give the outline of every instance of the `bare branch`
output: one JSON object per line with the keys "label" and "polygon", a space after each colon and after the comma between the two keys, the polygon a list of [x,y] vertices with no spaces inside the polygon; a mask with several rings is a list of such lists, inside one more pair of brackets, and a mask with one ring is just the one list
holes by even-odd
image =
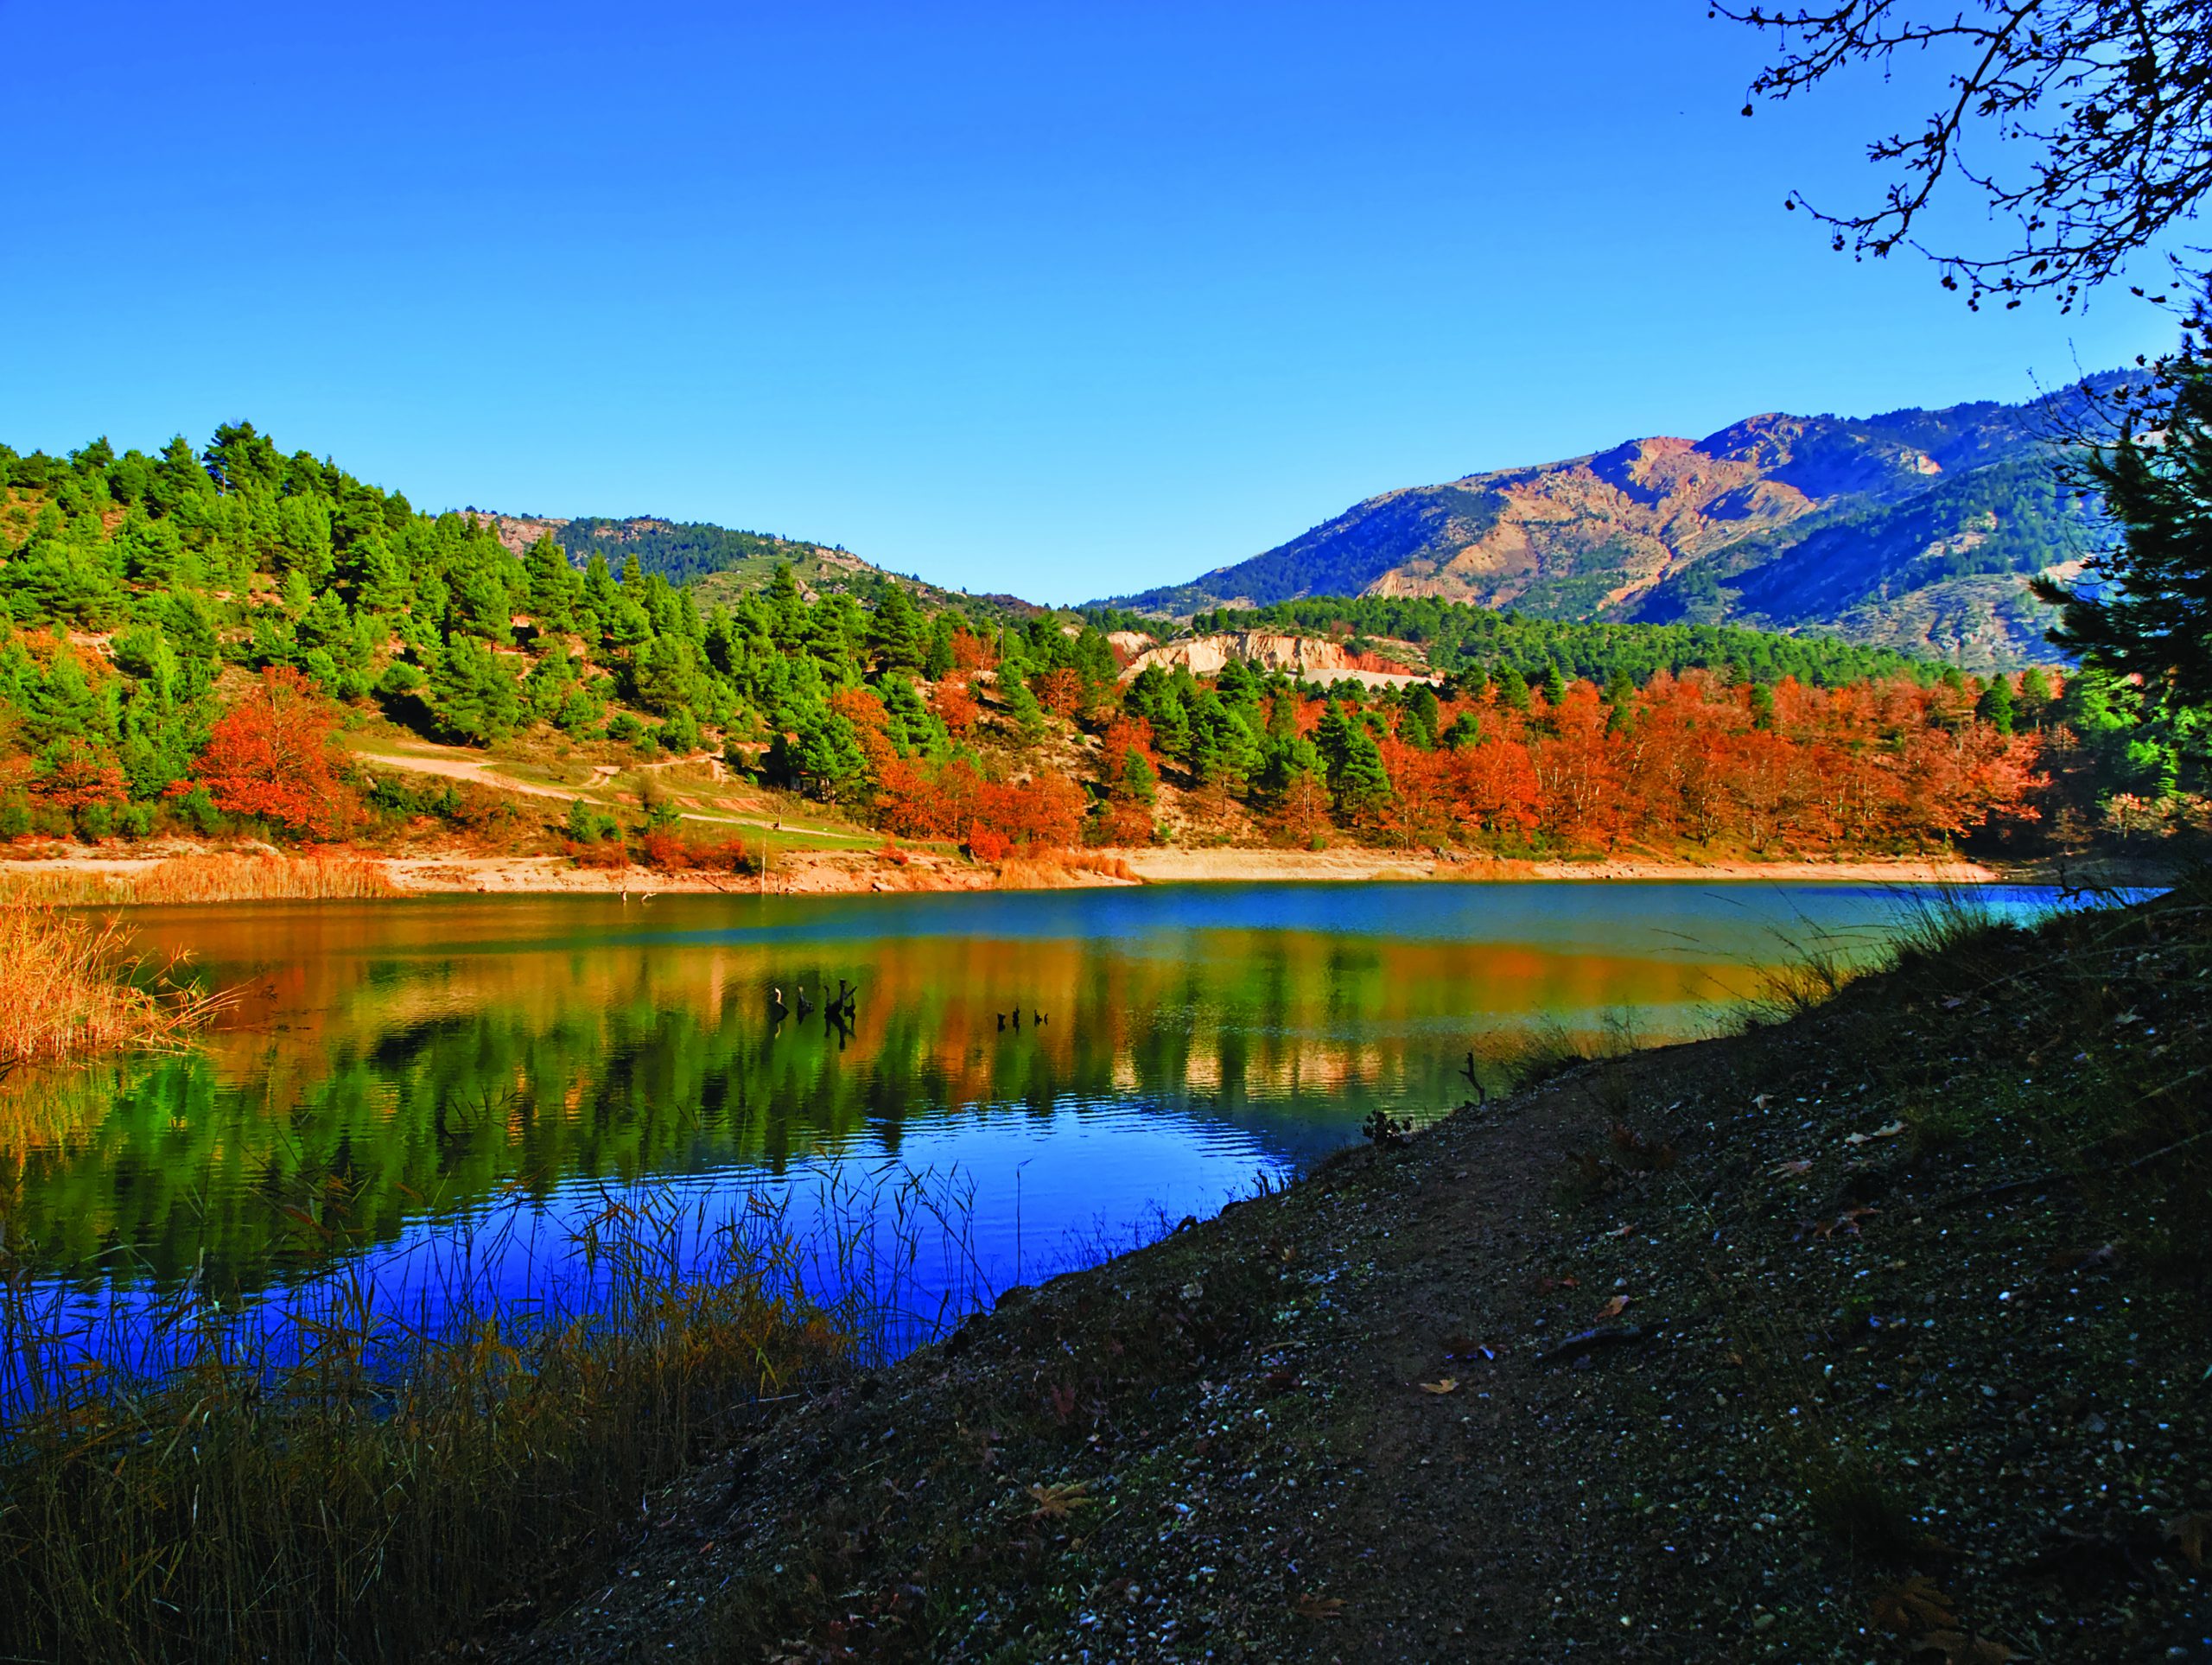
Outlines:
{"label": "bare branch", "polygon": [[[1833,213],[1795,194],[1791,201],[1831,227],[1837,249],[1879,257],[1910,246],[1937,263],[1945,287],[1963,289],[1972,307],[1994,295],[2013,307],[2028,293],[2048,293],[2067,311],[2171,231],[2194,220],[2212,183],[2212,0],[1963,0],[1948,15],[1921,12],[1910,0],[1837,0],[1826,7],[1743,8],[1716,3],[1712,13],[1772,34],[1779,56],[1752,81],[1751,97],[1784,102],[1847,72],[1867,67],[1888,76],[1904,55],[1930,54],[1948,67],[1945,98],[1916,133],[1888,135],[1868,144],[1869,159],[1897,169],[1878,207],[1861,213]],[[1917,233],[1927,210],[1947,177],[1965,182],[2018,232],[1993,249],[1929,248]],[[2208,250],[2189,249],[2184,280],[2202,275]]]}

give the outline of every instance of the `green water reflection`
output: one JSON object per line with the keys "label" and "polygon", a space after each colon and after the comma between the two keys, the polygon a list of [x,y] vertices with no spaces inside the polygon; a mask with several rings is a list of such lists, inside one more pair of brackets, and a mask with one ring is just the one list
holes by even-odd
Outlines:
{"label": "green water reflection", "polygon": [[[218,1292],[261,1287],[505,1197],[550,1198],[585,1179],[696,1184],[837,1156],[906,1158],[1000,1174],[1032,1162],[1031,1225],[1141,1212],[1167,1180],[1226,1192],[1343,1144],[1371,1108],[1427,1115],[1459,1100],[1458,1061],[1480,1033],[1541,1018],[1586,1028],[1623,1014],[1649,1037],[1690,1033],[1753,990],[1786,934],[1879,934],[1898,911],[1889,893],[1850,887],[1557,886],[1192,887],[1059,894],[830,899],[662,898],[647,908],[605,899],[442,899],[394,904],[251,906],[147,912],[135,923],[156,952],[188,947],[216,981],[242,988],[238,1007],[196,1052],[19,1086],[0,1106],[0,1206],[11,1246],[84,1279],[202,1276]],[[813,1018],[772,1020],[771,990],[819,992],[843,979],[861,988],[849,1034]]]}

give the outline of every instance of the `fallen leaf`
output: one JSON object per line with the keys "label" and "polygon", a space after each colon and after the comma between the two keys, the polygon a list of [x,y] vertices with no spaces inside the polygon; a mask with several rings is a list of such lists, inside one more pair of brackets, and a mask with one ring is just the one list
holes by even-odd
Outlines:
{"label": "fallen leaf", "polygon": [[1300,1597],[1292,1605],[1292,1611],[1300,1617],[1310,1620],[1321,1621],[1334,1620],[1340,1617],[1345,1604],[1342,1598],[1321,1596],[1310,1592]]}
{"label": "fallen leaf", "polygon": [[1634,1229],[1632,1223],[1624,1223],[1606,1235],[1611,1237],[1625,1238],[1632,1235]]}
{"label": "fallen leaf", "polygon": [[1885,1629],[1903,1634],[1923,1629],[1948,1630],[1956,1624],[1952,1600],[1925,1575],[1918,1575],[1877,1592],[1871,1603],[1873,1622]]}
{"label": "fallen leaf", "polygon": [[1487,1360],[1494,1360],[1495,1354],[1492,1349],[1471,1337],[1456,1336],[1445,1338],[1442,1344],[1447,1358],[1467,1360],[1478,1357]]}
{"label": "fallen leaf", "polygon": [[1751,1102],[1755,1108],[1764,1109],[1771,1100],[1771,1094],[1761,1093],[1753,1097]]}
{"label": "fallen leaf", "polygon": [[1770,1176],[1796,1176],[1808,1172],[1813,1165],[1809,1160],[1797,1160],[1776,1163],[1770,1170]]}
{"label": "fallen leaf", "polygon": [[1434,1382],[1422,1382],[1418,1384],[1421,1391],[1432,1395],[1442,1395],[1455,1392],[1459,1384],[1455,1378],[1445,1377]]}
{"label": "fallen leaf", "polygon": [[2113,1026],[2125,1026],[2140,1021],[2139,1013],[2132,1009],[2115,1018]]}
{"label": "fallen leaf", "polygon": [[1853,1206],[1839,1213],[1832,1221],[1825,1222],[1814,1228],[1814,1235],[1823,1239],[1830,1237],[1839,1228],[1854,1237],[1862,1235],[1858,1223],[1859,1220],[1880,1211],[1868,1206]]}
{"label": "fallen leaf", "polygon": [[1624,1295],[1615,1294],[1599,1311],[1596,1316],[1599,1320],[1610,1319],[1620,1316],[1629,1303],[1629,1298]]}
{"label": "fallen leaf", "polygon": [[1868,1133],[1853,1133],[1847,1136],[1844,1141],[1847,1146],[1858,1147],[1874,1141],[1895,1137],[1905,1132],[1905,1124],[1899,1120]]}
{"label": "fallen leaf", "polygon": [[1966,1005],[1966,997],[1955,995],[1944,998],[1941,1003],[1945,1010],[1955,1010]]}
{"label": "fallen leaf", "polygon": [[1538,1293],[1549,1293],[1560,1289],[1572,1289],[1579,1287],[1579,1280],[1572,1276],[1553,1277],[1548,1275],[1538,1278],[1535,1286]]}
{"label": "fallen leaf", "polygon": [[1088,1506],[1091,1500],[1087,1497],[1087,1482],[1072,1482],[1055,1484],[1032,1484],[1027,1490],[1035,1506],[1031,1514],[1031,1519],[1060,1519],[1068,1517],[1077,1509]]}

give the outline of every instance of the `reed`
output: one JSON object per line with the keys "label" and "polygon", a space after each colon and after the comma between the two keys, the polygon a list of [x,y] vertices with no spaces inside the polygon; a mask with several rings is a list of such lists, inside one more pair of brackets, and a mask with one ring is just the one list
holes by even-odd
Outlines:
{"label": "reed", "polygon": [[[543,1266],[520,1236],[537,1214],[526,1198],[493,1219],[448,1226],[402,1263],[353,1263],[302,1287],[225,1307],[192,1287],[160,1294],[121,1285],[92,1297],[0,1244],[0,1657],[175,1660],[270,1658],[412,1659],[449,1650],[492,1614],[512,1623],[571,1593],[621,1550],[643,1497],[807,1386],[935,1333],[975,1305],[963,1193],[914,1175],[827,1179],[801,1223],[788,1192],[715,1204],[607,1192]],[[321,1222],[334,1238],[346,1235],[340,1198]]]}
{"label": "reed", "polygon": [[1039,853],[1021,853],[1007,856],[1001,863],[993,887],[1002,889],[1043,889],[1069,887],[1078,882],[1076,874],[1090,874],[1134,883],[1141,881],[1126,858],[1099,852],[1075,850],[1056,850]]}
{"label": "reed", "polygon": [[130,931],[117,919],[96,920],[43,906],[0,906],[0,1077],[26,1066],[51,1064],[118,1051],[158,1051],[177,1049],[223,1006],[223,996],[206,995],[177,980],[175,965],[155,968],[130,951]]}
{"label": "reed", "polygon": [[0,902],[64,906],[126,906],[203,904],[264,900],[373,899],[401,894],[382,860],[350,853],[224,852],[193,853],[133,867],[16,871],[0,878]]}
{"label": "reed", "polygon": [[1801,918],[1798,929],[1775,932],[1783,951],[1761,974],[1761,987],[1749,1004],[1748,1015],[1756,1021],[1779,1023],[1803,1015],[1829,1001],[1858,979],[1967,953],[1976,944],[2000,939],[2017,929],[1969,887],[1942,884],[1899,892],[1900,918],[1879,935],[1831,930]]}

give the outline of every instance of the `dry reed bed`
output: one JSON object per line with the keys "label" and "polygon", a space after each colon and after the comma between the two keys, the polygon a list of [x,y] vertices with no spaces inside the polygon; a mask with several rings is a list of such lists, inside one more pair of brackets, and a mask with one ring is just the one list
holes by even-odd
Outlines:
{"label": "dry reed bed", "polygon": [[1001,863],[993,887],[1003,889],[1043,889],[1068,887],[1079,884],[1078,874],[1090,874],[1135,884],[1142,882],[1125,858],[1084,851],[1056,851],[1038,855],[1010,855]]}
{"label": "dry reed bed", "polygon": [[384,861],[374,857],[339,853],[289,855],[274,852],[208,852],[175,856],[134,869],[59,867],[46,871],[16,871],[0,878],[0,902],[83,906],[145,906],[265,900],[366,899],[401,895]]}
{"label": "dry reed bed", "polygon": [[158,1051],[175,1048],[220,1009],[225,999],[178,982],[174,965],[155,969],[130,953],[130,932],[117,920],[92,920],[43,906],[0,906],[0,1075],[29,1065],[56,1063],[117,1051]]}

